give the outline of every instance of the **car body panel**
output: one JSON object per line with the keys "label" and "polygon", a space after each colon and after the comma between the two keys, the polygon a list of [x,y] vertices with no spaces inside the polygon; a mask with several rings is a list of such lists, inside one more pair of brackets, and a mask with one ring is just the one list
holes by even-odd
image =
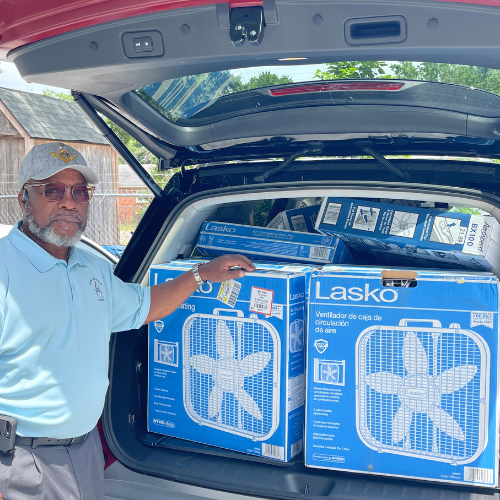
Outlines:
{"label": "car body panel", "polygon": [[[69,2],[62,0],[46,0],[42,2],[31,0],[0,0],[0,10],[4,15],[0,24],[0,60],[4,59],[8,52],[27,44],[74,30],[106,22],[144,14],[160,12],[165,10],[199,6],[209,4],[222,3],[224,0],[143,0],[139,2],[132,0],[106,0],[98,2],[91,0],[84,0]],[[499,0],[432,0],[437,1],[499,7]],[[229,4],[232,8],[245,6],[262,5],[263,0],[229,0]]]}
{"label": "car body panel", "polygon": [[[200,6],[209,3],[216,3],[223,0],[144,0],[140,2],[132,0],[108,0],[97,2],[90,0],[84,0],[69,2],[62,0],[47,0],[40,2],[29,0],[0,0],[0,10],[4,15],[0,24],[0,60],[4,59],[8,52],[23,45],[81,28],[128,17],[158,12],[166,10]],[[232,0],[231,4],[237,6],[263,4],[257,0]]]}

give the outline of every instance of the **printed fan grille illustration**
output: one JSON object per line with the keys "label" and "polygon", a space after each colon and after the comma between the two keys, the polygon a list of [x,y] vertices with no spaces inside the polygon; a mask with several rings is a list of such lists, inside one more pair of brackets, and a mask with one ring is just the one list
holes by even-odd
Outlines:
{"label": "printed fan grille illustration", "polygon": [[244,318],[242,311],[219,309],[215,309],[213,314],[195,314],[188,317],[183,328],[183,361],[184,405],[187,413],[195,422],[255,440],[267,440],[275,431],[279,422],[280,361],[280,339],[274,327],[266,321],[258,319],[253,315],[249,318]]}
{"label": "printed fan grille illustration", "polygon": [[[444,329],[437,320],[401,320],[399,327],[381,326],[368,328],[361,333],[356,345],[357,429],[361,439],[367,446],[380,452],[392,453],[458,464],[470,463],[482,453],[486,445],[488,422],[489,366],[490,353],[487,345],[482,338],[473,331],[463,330],[455,323]],[[430,323],[433,327],[421,327],[422,323]]]}

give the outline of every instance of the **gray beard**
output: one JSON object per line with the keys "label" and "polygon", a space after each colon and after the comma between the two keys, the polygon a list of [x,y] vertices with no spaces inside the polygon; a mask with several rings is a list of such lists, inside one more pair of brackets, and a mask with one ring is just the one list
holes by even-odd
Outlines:
{"label": "gray beard", "polygon": [[[55,216],[60,215],[60,214],[55,214],[51,215],[47,224],[45,227],[39,226],[35,220],[32,214],[29,200],[26,200],[25,205],[25,220],[29,229],[32,234],[43,241],[58,247],[68,247],[73,246],[80,240],[85,228],[85,226],[80,216],[76,215],[71,215],[79,221],[78,230],[73,236],[61,236],[55,233],[53,226]],[[60,213],[64,215],[68,214]]]}

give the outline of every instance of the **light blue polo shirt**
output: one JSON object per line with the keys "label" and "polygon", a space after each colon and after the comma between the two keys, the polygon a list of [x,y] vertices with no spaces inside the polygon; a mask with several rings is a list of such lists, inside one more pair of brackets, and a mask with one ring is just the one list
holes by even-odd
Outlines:
{"label": "light blue polo shirt", "polygon": [[21,232],[17,222],[7,237],[0,239],[0,413],[16,417],[18,421],[18,434],[22,436],[64,438],[79,436],[91,430],[96,424],[101,414],[108,385],[108,368],[110,333],[139,328],[144,322],[150,309],[150,290],[139,285],[125,283],[113,275],[112,266],[102,258],[79,248],[72,247],[68,264],[53,257]]}

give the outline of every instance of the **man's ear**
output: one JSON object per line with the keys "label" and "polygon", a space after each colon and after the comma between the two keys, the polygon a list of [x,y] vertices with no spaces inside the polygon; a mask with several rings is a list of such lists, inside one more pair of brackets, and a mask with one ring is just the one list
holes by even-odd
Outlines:
{"label": "man's ear", "polygon": [[28,199],[28,194],[26,189],[25,188],[19,192],[18,195],[18,202],[20,206],[20,208],[24,211],[27,199]]}

